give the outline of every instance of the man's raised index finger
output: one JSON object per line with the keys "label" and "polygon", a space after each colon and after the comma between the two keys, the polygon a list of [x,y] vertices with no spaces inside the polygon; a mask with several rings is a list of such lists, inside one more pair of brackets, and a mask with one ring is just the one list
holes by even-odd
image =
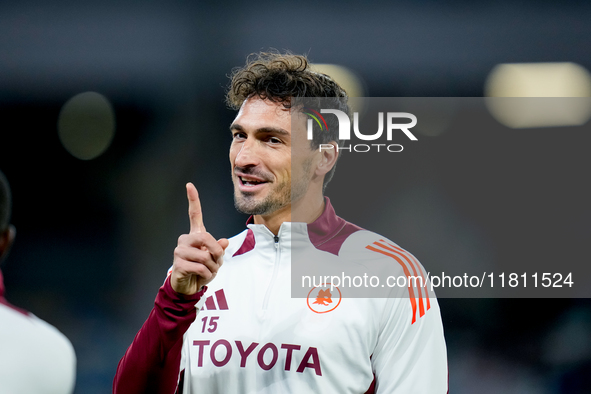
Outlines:
{"label": "man's raised index finger", "polygon": [[190,233],[199,232],[206,232],[205,227],[203,223],[203,216],[198,193],[196,187],[190,182],[186,184],[187,192],[187,196],[189,204],[189,210],[188,210],[190,221]]}

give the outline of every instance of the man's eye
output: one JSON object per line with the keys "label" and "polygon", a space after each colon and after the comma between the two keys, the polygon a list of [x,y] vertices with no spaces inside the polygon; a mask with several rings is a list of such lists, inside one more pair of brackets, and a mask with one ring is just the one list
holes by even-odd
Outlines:
{"label": "man's eye", "polygon": [[276,144],[282,143],[282,142],[279,138],[273,137],[272,136],[269,140],[271,143]]}
{"label": "man's eye", "polygon": [[245,138],[245,137],[244,133],[236,133],[234,134],[233,135],[233,139],[241,139]]}

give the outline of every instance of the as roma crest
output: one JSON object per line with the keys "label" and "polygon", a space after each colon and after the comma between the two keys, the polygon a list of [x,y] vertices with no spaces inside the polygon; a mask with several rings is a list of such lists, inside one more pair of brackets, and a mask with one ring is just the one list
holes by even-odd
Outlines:
{"label": "as roma crest", "polygon": [[307,305],[313,312],[321,314],[322,313],[326,313],[332,311],[338,307],[341,302],[341,292],[339,288],[328,283],[321,286],[314,287],[309,293],[307,299]]}

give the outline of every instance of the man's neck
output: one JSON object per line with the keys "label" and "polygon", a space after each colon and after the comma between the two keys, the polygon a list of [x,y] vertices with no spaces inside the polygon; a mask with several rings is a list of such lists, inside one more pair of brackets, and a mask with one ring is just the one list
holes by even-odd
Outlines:
{"label": "man's neck", "polygon": [[254,215],[254,224],[264,224],[273,234],[277,235],[282,223],[287,222],[297,222],[312,223],[323,213],[325,206],[324,198],[321,193],[314,198],[303,198],[276,211],[268,215]]}

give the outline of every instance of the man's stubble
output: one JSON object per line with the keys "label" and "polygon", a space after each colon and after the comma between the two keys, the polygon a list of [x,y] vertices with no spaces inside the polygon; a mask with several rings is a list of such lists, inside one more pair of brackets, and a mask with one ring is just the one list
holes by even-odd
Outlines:
{"label": "man's stubble", "polygon": [[308,189],[311,179],[310,169],[313,160],[310,158],[303,163],[303,175],[297,179],[286,179],[275,186],[271,193],[261,200],[258,201],[254,193],[242,193],[235,187],[234,200],[235,207],[239,212],[250,215],[267,215],[287,206],[293,202],[297,201],[305,195]]}

